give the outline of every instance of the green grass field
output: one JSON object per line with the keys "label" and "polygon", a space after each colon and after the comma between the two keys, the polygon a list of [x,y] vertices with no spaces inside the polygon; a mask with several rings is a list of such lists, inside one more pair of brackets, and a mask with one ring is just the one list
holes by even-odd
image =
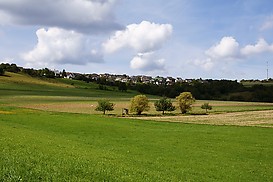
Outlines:
{"label": "green grass field", "polygon": [[[107,98],[116,103],[117,109],[110,114],[120,114],[120,109],[129,105],[130,98],[138,93],[134,92],[102,91],[96,89],[97,85],[68,80],[40,80],[17,74],[9,74],[9,77],[0,77],[0,181],[273,181],[273,123],[273,105],[269,103],[253,103],[231,102],[209,101],[213,107],[210,115],[182,116],[177,116],[138,118],[122,118],[110,115],[103,116],[98,112],[92,110],[98,99]],[[192,111],[197,113],[202,112],[200,106],[204,101],[198,101]],[[240,123],[258,120],[259,124],[246,126]],[[155,110],[150,110],[151,115],[158,114]],[[149,96],[153,101],[157,97]]]}
{"label": "green grass field", "polygon": [[0,160],[1,165],[0,172],[0,181],[16,181],[21,179],[25,181],[181,181],[189,180],[208,181],[273,181],[272,169],[273,163],[273,133],[271,128],[242,127],[228,126],[218,126],[168,123],[143,121],[124,118],[105,117],[93,115],[47,112],[14,108],[0,108],[7,112],[1,115],[0,123],[1,129],[0,149],[1,153]]}

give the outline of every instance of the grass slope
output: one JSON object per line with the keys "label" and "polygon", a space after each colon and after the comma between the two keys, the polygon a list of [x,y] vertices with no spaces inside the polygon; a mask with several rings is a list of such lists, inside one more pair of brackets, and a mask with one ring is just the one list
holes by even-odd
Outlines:
{"label": "grass slope", "polygon": [[35,78],[31,77],[27,75],[21,74],[11,73],[7,72],[5,76],[0,76],[0,96],[4,97],[7,96],[24,96],[28,95],[33,96],[66,96],[73,97],[71,96],[78,97],[109,97],[113,98],[118,97],[118,98],[123,97],[130,97],[137,94],[137,93],[133,91],[123,92],[118,91],[116,87],[109,87],[108,86],[109,90],[101,90],[97,89],[98,85],[94,83],[86,83],[81,81],[64,79],[57,79]]}
{"label": "grass slope", "polygon": [[[160,122],[124,118],[104,117],[97,115],[89,115],[94,113],[91,107],[98,99],[109,98],[116,103],[117,109],[113,112],[119,114],[122,107],[128,107],[129,99],[138,93],[130,91],[126,94],[109,87],[110,91],[98,90],[96,84],[64,79],[39,79],[19,74],[7,73],[6,77],[0,77],[0,181],[135,181],[273,181],[273,155],[272,128],[202,125]],[[262,103],[246,103],[209,101],[215,113],[241,111],[264,110],[272,109],[273,105]],[[194,112],[201,112],[200,106],[204,101],[198,101],[195,105]],[[213,122],[224,119],[221,114],[215,114]],[[194,122],[206,116],[190,116]],[[182,116],[179,120],[185,120],[186,116]],[[151,114],[158,113],[152,109]],[[26,109],[26,107],[35,109]]]}
{"label": "grass slope", "polygon": [[200,125],[154,122],[115,118],[92,115],[46,112],[24,109],[2,107],[0,115],[0,181],[124,181],[273,181],[273,144],[272,140],[273,134],[272,129],[268,128],[221,126]]}

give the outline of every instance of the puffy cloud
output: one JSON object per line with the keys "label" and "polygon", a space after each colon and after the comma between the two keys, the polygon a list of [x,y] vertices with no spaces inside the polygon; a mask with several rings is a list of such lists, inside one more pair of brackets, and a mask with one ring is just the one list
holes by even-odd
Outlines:
{"label": "puffy cloud", "polygon": [[259,39],[257,43],[254,45],[247,45],[243,48],[241,50],[242,55],[247,56],[249,56],[255,54],[259,54],[265,52],[273,52],[273,44],[269,45],[264,39]]}
{"label": "puffy cloud", "polygon": [[193,64],[202,68],[207,71],[208,71],[217,66],[219,67],[220,65],[224,64],[228,61],[233,61],[239,59],[240,59],[241,55],[240,54],[240,49],[239,44],[234,37],[223,37],[220,42],[212,46],[207,50],[205,52],[205,58],[201,59],[197,59],[193,61]]}
{"label": "puffy cloud", "polygon": [[191,62],[196,66],[199,66],[205,70],[210,70],[215,67],[224,67],[224,65],[229,65],[230,62],[233,62],[239,60],[243,60],[243,59],[251,56],[258,55],[264,53],[273,53],[273,44],[269,44],[263,39],[259,39],[257,43],[254,45],[249,44],[242,48],[240,47],[238,42],[232,37],[223,37],[220,42],[215,45],[211,47],[206,51],[205,52],[204,56],[206,56],[202,59],[197,59]]}
{"label": "puffy cloud", "polygon": [[139,24],[131,24],[127,26],[125,30],[121,31],[117,31],[114,36],[111,37],[108,41],[103,44],[103,46],[106,52],[110,53],[114,52],[123,48],[131,48],[137,52],[140,53],[154,51],[162,47],[162,46],[170,36],[172,33],[172,26],[169,24],[160,24],[152,23],[147,21],[143,21]]}
{"label": "puffy cloud", "polygon": [[130,65],[132,69],[138,69],[146,71],[164,70],[165,70],[165,60],[163,59],[156,59],[154,52],[150,52],[148,53],[140,53],[132,59]]}
{"label": "puffy cloud", "polygon": [[6,0],[7,1],[0,1],[0,24],[7,23],[11,23],[25,25],[39,25],[53,27],[58,27],[66,29],[70,29],[88,33],[93,32],[102,32],[119,28],[121,27],[118,24],[114,22],[113,9],[114,5],[116,4],[116,0],[50,0],[36,1],[38,0],[14,0],[10,1]]}
{"label": "puffy cloud", "polygon": [[98,52],[94,50],[88,51],[88,49],[85,45],[85,37],[81,34],[74,31],[69,31],[57,28],[49,28],[48,30],[44,29],[39,29],[36,33],[38,40],[36,47],[32,50],[22,55],[22,58],[26,61],[31,65],[44,66],[59,64],[76,64],[80,65],[85,64],[88,62],[97,62],[102,60],[102,58]]}
{"label": "puffy cloud", "polygon": [[238,57],[239,51],[239,43],[232,37],[223,37],[219,43],[215,45],[210,48],[205,52],[206,54],[207,55],[213,59],[233,59],[237,57]]}
{"label": "puffy cloud", "polygon": [[168,24],[160,24],[152,23],[147,21],[143,21],[139,24],[131,24],[127,26],[125,30],[121,31],[117,31],[110,39],[103,44],[103,46],[105,53],[112,53],[117,51],[121,49],[132,49],[137,55],[132,59],[130,64],[132,69],[137,69],[145,71],[161,70],[165,70],[164,59],[160,59],[156,58],[155,51],[161,48],[171,35],[172,33],[172,25]]}

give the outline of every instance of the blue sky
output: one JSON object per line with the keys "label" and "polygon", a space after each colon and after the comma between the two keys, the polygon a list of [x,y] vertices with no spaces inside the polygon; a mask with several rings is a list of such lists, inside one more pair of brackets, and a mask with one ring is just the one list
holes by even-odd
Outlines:
{"label": "blue sky", "polygon": [[106,73],[135,75],[168,76],[187,78],[242,79],[266,79],[267,61],[269,66],[269,77],[273,77],[273,2],[269,0],[231,0],[227,1],[213,0],[140,0],[136,1],[124,0],[49,0],[45,1],[29,0],[0,0],[0,61],[14,63],[24,67],[65,69],[69,71],[87,73]]}

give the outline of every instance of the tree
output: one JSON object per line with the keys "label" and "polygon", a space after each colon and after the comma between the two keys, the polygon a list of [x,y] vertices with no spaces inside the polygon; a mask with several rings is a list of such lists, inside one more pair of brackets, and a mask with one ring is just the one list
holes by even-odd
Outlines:
{"label": "tree", "polygon": [[61,75],[62,75],[62,79],[63,78],[67,77],[67,74],[64,68]]}
{"label": "tree", "polygon": [[126,83],[123,82],[119,82],[118,85],[118,90],[123,91],[121,92],[126,92],[127,91],[127,87]]}
{"label": "tree", "polygon": [[176,98],[177,101],[182,114],[184,114],[188,112],[190,110],[191,110],[192,105],[195,101],[195,100],[191,93],[189,92],[183,92],[178,96]]}
{"label": "tree", "polygon": [[175,110],[175,106],[173,106],[171,100],[166,98],[167,97],[165,97],[161,98],[162,99],[156,101],[154,104],[154,105],[156,109],[156,111],[162,111],[163,116],[164,114],[164,112],[167,111],[173,111]]}
{"label": "tree", "polygon": [[136,112],[137,114],[138,115],[142,115],[140,114],[144,111],[148,111],[150,109],[149,105],[149,101],[147,97],[144,95],[138,95],[134,97],[131,100],[131,110],[132,112]]}
{"label": "tree", "polygon": [[46,68],[39,70],[40,74],[40,77],[53,78],[55,78],[55,73],[47,68]]}
{"label": "tree", "polygon": [[102,111],[103,113],[104,115],[106,111],[110,111],[114,110],[114,104],[110,102],[107,100],[99,100],[98,103],[97,107],[94,109],[97,111]]}
{"label": "tree", "polygon": [[207,110],[212,110],[212,106],[210,105],[208,104],[210,103],[204,103],[201,107],[201,108],[206,110],[206,114],[207,112]]}
{"label": "tree", "polygon": [[5,72],[3,68],[0,67],[0,76],[4,75]]}

